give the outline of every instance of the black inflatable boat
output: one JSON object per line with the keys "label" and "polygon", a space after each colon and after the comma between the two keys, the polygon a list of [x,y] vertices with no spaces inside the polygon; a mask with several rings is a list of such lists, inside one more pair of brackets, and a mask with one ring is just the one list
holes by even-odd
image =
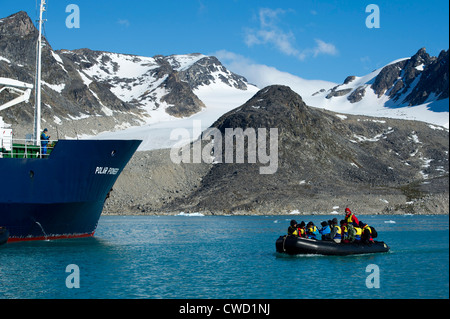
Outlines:
{"label": "black inflatable boat", "polygon": [[284,253],[292,255],[301,254],[339,255],[342,256],[356,254],[363,254],[387,252],[389,251],[389,246],[383,242],[376,241],[370,244],[346,243],[336,243],[333,241],[326,241],[289,236],[280,236],[276,242],[276,251],[280,253]]}
{"label": "black inflatable boat", "polygon": [[9,237],[9,233],[7,229],[0,227],[0,246],[6,243],[7,242]]}

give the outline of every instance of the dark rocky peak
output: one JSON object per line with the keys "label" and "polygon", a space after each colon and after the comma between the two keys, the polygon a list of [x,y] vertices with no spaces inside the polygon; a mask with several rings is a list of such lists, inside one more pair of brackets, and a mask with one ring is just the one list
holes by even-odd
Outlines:
{"label": "dark rocky peak", "polygon": [[445,51],[446,50],[442,50],[439,55],[429,66],[430,71],[435,72],[437,72],[441,73],[446,79],[448,83],[449,65],[449,50]]}
{"label": "dark rocky peak", "polygon": [[300,96],[289,87],[280,85],[272,85],[274,86],[269,86],[257,92],[253,97],[240,107],[224,115],[223,117],[227,117],[231,116],[239,119],[237,124],[230,127],[259,127],[259,125],[275,125],[276,121],[283,120],[281,121],[292,119],[293,116],[296,117],[301,113],[306,112],[308,108]]}
{"label": "dark rocky peak", "polygon": [[213,126],[224,132],[226,128],[264,128],[268,129],[273,128],[278,128],[281,139],[315,139],[323,130],[328,130],[327,126],[333,122],[333,118],[329,114],[318,109],[307,106],[300,96],[287,86],[277,85],[273,85],[260,90],[257,94],[241,106],[227,113],[214,123]]}
{"label": "dark rocky peak", "polygon": [[234,87],[243,90],[247,90],[247,80],[243,77],[233,73],[227,70],[217,58],[213,56],[207,56],[200,59],[192,65],[184,70],[180,70],[180,78],[191,86],[192,90],[204,85],[209,85],[216,81],[217,77],[222,82],[231,87]]}
{"label": "dark rocky peak", "polygon": [[25,11],[21,11],[0,20],[0,37],[18,37],[16,36],[22,37],[30,35],[34,35],[37,31],[32,21],[28,15]]}
{"label": "dark rocky peak", "polygon": [[437,99],[448,98],[448,77],[449,70],[448,65],[448,51],[442,51],[438,58],[432,57],[427,53],[425,48],[421,48],[418,52],[409,59],[400,61],[389,65],[382,69],[371,86],[379,97],[386,93],[392,100],[401,104],[407,104],[410,106],[422,104],[428,99],[433,96]]}
{"label": "dark rocky peak", "polygon": [[306,104],[305,104],[300,95],[293,91],[290,87],[281,85],[273,85],[265,88],[259,91],[248,101],[244,104],[243,108],[248,108],[268,110],[273,110],[279,108],[285,108],[293,110],[294,109],[298,110],[307,108]]}
{"label": "dark rocky peak", "polygon": [[431,57],[426,51],[426,48],[421,48],[416,54],[411,57],[408,63],[408,65],[411,65],[412,67],[416,67],[422,64],[428,64],[434,60],[436,58]]}
{"label": "dark rocky peak", "polygon": [[403,81],[408,88],[416,77],[436,58],[431,58],[429,54],[427,53],[425,48],[421,48],[420,50],[407,61],[403,69]]}
{"label": "dark rocky peak", "polygon": [[438,100],[444,99],[449,97],[449,59],[448,50],[446,51],[442,51],[437,58],[432,58],[430,63],[424,68],[419,82],[405,100],[410,106],[424,103],[432,94]]}
{"label": "dark rocky peak", "polygon": [[448,65],[449,57],[449,50],[445,51],[446,50],[442,50],[439,55],[437,59],[437,62],[440,63],[447,63]]}
{"label": "dark rocky peak", "polygon": [[[34,25],[31,19],[26,12],[22,11],[0,20],[0,51],[2,56],[17,64],[26,65],[35,65],[36,47],[36,43],[38,35],[38,31]],[[43,35],[43,58],[44,60],[46,55],[53,49]]]}

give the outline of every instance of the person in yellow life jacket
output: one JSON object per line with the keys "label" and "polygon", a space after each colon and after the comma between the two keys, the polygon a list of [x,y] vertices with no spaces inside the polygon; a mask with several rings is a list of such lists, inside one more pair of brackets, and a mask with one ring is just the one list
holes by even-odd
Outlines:
{"label": "person in yellow life jacket", "polygon": [[306,232],[307,238],[313,239],[317,239],[317,237],[319,234],[319,232],[317,228],[311,220],[307,225],[306,228]]}
{"label": "person in yellow life jacket", "polygon": [[355,233],[354,240],[356,243],[360,243],[362,238],[362,229],[359,227],[354,226],[353,229],[354,227]]}
{"label": "person in yellow life jacket", "polygon": [[297,222],[295,220],[291,220],[290,222],[290,226],[288,228],[288,235],[293,236],[299,237],[298,236],[298,231]]}
{"label": "person in yellow life jacket", "polygon": [[331,225],[332,229],[330,234],[330,238],[333,239],[336,243],[340,243],[342,239],[342,231],[340,226],[338,226],[338,223],[337,218],[335,218],[331,221]]}
{"label": "person in yellow life jacket", "polygon": [[340,226],[342,231],[342,238],[341,242],[346,243],[348,243],[349,242],[348,237],[349,237],[348,230],[348,226],[345,220],[341,220],[340,222]]}
{"label": "person in yellow life jacket", "polygon": [[371,227],[361,221],[360,220],[359,225],[362,231],[361,240],[361,242],[368,244],[373,243],[374,241],[372,235],[372,231]]}

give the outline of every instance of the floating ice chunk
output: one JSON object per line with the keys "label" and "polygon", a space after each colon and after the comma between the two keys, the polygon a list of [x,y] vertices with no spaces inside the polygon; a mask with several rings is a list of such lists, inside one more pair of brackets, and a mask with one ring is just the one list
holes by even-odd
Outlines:
{"label": "floating ice chunk", "polygon": [[181,212],[176,216],[189,216],[187,217],[199,216],[201,217],[205,215],[201,213],[187,213]]}

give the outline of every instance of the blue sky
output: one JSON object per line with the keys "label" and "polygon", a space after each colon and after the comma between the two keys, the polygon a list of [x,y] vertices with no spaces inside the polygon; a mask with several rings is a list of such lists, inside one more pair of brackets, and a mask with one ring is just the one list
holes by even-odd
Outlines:
{"label": "blue sky", "polygon": [[[447,1],[441,0],[419,1],[414,0],[324,1],[300,0],[190,0],[141,1],[135,0],[120,1],[116,0],[47,0],[45,35],[54,49],[72,49],[83,48],[147,56],[195,53],[222,56],[230,64],[237,59],[251,63],[269,66],[304,78],[341,82],[349,75],[364,75],[394,60],[415,54],[422,47],[426,47],[429,54],[436,56],[440,51],[449,47],[449,6]],[[2,0],[0,7],[0,18],[22,10],[26,11],[34,21],[37,17],[37,0],[20,0],[10,1]],[[66,19],[70,13],[66,13],[66,7],[70,4],[76,4],[80,10],[80,28],[66,28]],[[376,4],[380,11],[380,28],[367,28],[366,19],[372,12],[366,13],[366,7],[370,4]]]}

